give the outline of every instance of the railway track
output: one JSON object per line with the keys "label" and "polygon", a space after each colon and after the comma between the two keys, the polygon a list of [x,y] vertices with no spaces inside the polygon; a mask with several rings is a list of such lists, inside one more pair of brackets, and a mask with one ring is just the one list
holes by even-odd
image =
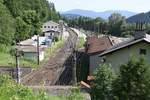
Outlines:
{"label": "railway track", "polygon": [[22,83],[26,85],[31,86],[38,85],[36,86],[43,85],[49,86],[51,85],[55,85],[58,80],[61,76],[63,72],[69,64],[70,61],[69,60],[70,58],[68,57],[72,56],[72,54],[75,48],[78,36],[77,35],[74,31],[69,28],[68,27],[69,34],[70,34],[68,38],[65,42],[63,46],[58,50],[57,51],[56,55],[54,57],[50,57],[48,61],[42,65],[41,66],[40,68],[32,72],[21,79]]}

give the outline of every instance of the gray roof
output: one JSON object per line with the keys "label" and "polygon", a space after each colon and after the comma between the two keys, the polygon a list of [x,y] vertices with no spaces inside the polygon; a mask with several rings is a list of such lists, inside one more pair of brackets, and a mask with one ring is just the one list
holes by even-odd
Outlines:
{"label": "gray roof", "polygon": [[42,25],[49,24],[58,26],[59,24],[53,21],[50,21],[46,22]]}
{"label": "gray roof", "polygon": [[[35,53],[37,52],[37,47],[33,46],[16,46],[16,48],[20,51],[26,52]],[[41,47],[39,48],[41,52],[42,51],[45,49]]]}
{"label": "gray roof", "polygon": [[22,41],[18,44],[23,45],[29,46],[35,44],[35,41],[32,39],[28,39],[23,41]]}
{"label": "gray roof", "polygon": [[132,38],[128,40],[115,45],[101,53],[99,56],[103,56],[104,55],[115,51],[121,49],[130,45],[132,45],[139,42],[144,41],[148,42],[149,44],[150,42],[150,35],[146,34],[145,33],[145,37],[137,39],[133,38]]}

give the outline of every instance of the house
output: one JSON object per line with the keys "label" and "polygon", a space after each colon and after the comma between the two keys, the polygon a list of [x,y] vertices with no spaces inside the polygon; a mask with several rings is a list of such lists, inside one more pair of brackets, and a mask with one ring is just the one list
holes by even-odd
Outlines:
{"label": "house", "polygon": [[150,35],[146,34],[145,31],[140,30],[135,32],[135,36],[133,38],[129,39],[128,40],[115,45],[108,49],[103,52],[104,53],[99,54],[100,62],[98,63],[102,64],[105,63],[110,64],[115,71],[118,71],[119,70],[119,66],[122,64],[124,64],[128,61],[131,56],[136,56],[134,57],[138,58],[142,55],[144,55],[148,63],[149,61],[150,63]]}
{"label": "house", "polygon": [[[24,59],[31,60],[35,60],[36,62],[38,55],[37,47],[33,46],[17,46],[16,48],[20,51],[21,51],[24,58]],[[42,47],[40,47],[39,54],[39,59],[40,61],[44,60],[44,48]]]}
{"label": "house", "polygon": [[53,30],[48,30],[50,31],[43,32],[45,37],[49,37],[47,38],[52,39],[54,37],[59,37],[60,36],[60,32]]}
{"label": "house", "polygon": [[34,46],[38,44],[32,39],[26,39],[26,40],[19,42],[18,45],[29,46]]}
{"label": "house", "polygon": [[101,35],[103,36],[95,36],[87,37],[87,40],[85,46],[85,52],[88,54],[89,58],[89,75],[92,75],[95,70],[99,65],[101,61],[100,56],[99,58],[99,54],[103,53],[104,51],[110,48],[115,45],[120,43],[129,39],[130,38],[123,38],[111,36]]}
{"label": "house", "polygon": [[[19,42],[18,45],[25,46],[37,46],[37,35],[33,35],[35,36],[31,37],[31,39],[29,39]],[[39,44],[46,47],[51,45],[52,39],[50,39],[47,37],[41,37],[40,35],[39,40]]]}
{"label": "house", "polygon": [[87,37],[87,40],[85,46],[85,52],[88,54],[89,58],[89,75],[93,75],[92,74],[94,71],[99,65],[99,60],[100,62],[99,55],[99,54],[103,52],[105,50],[113,46],[113,45],[109,37],[107,36],[101,37],[93,36],[91,37]]}
{"label": "house", "polygon": [[[35,36],[31,37],[31,39],[29,39],[19,42],[17,47],[16,48],[23,53],[23,57],[26,59],[31,60],[37,60],[37,55],[38,57],[37,53],[38,55],[37,48],[37,35],[33,35]],[[40,61],[44,60],[44,48],[46,48],[50,46],[52,42],[52,39],[50,39],[47,37],[45,37],[39,36],[39,46],[40,44],[39,59]]]}
{"label": "house", "polygon": [[51,21],[47,21],[49,22],[44,23],[42,27],[42,32],[46,32],[52,30],[56,31],[60,31],[59,26],[59,24],[55,22]]}
{"label": "house", "polygon": [[60,25],[58,23],[51,21],[47,21],[49,22],[44,23],[41,29],[44,35],[45,36],[51,38],[60,36],[61,32]]}

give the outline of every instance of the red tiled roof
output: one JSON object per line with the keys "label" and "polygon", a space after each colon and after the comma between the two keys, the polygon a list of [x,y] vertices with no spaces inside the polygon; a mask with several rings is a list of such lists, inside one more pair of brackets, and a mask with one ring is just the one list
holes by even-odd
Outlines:
{"label": "red tiled roof", "polygon": [[99,38],[95,36],[91,37],[89,37],[87,38],[86,47],[86,51],[88,54],[99,53],[97,52],[102,52],[107,49],[111,47],[112,47],[112,45],[111,41],[108,36],[99,37]]}

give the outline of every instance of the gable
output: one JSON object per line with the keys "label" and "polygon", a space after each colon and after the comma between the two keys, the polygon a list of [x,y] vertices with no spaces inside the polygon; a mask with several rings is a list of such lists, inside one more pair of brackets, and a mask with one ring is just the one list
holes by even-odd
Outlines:
{"label": "gable", "polygon": [[148,43],[150,43],[149,39],[145,38],[137,39],[137,40],[133,38],[134,39],[132,39],[128,41],[123,42],[117,45],[114,45],[113,47],[106,50],[98,56],[103,56],[107,54],[111,53],[118,50],[131,46],[140,42],[144,41]]}
{"label": "gable", "polygon": [[[132,53],[132,50],[136,50],[137,49],[138,51],[141,47],[142,50],[142,48],[146,49],[150,49],[150,43],[144,40],[141,41],[130,45],[124,46],[126,47],[119,48],[113,51],[107,53],[101,56],[105,56],[115,54],[113,55],[121,53],[125,52],[123,53],[127,53],[130,52],[130,54],[134,53],[134,51]],[[127,52],[127,50],[128,50],[128,51]],[[122,51],[123,51],[123,52],[122,52]]]}

